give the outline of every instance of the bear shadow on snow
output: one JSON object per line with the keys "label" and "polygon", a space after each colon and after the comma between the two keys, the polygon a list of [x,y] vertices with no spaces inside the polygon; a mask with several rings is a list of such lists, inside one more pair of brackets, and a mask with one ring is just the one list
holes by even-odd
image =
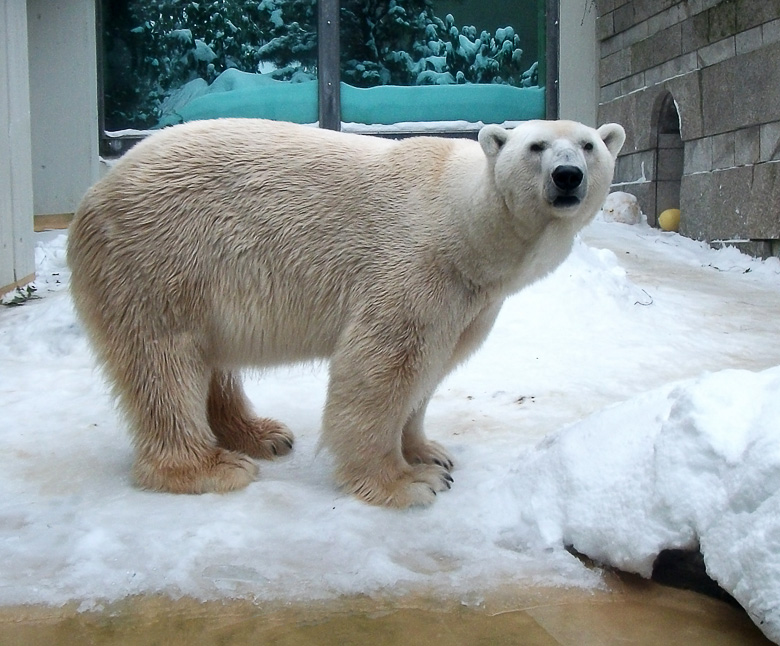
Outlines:
{"label": "bear shadow on snow", "polygon": [[570,121],[530,121],[510,131],[491,124],[480,131],[478,142],[425,136],[397,141],[261,120],[225,119],[190,123],[163,130],[135,146],[84,197],[71,227],[68,250],[75,306],[130,425],[136,454],[134,477],[141,488],[182,493],[225,492],[247,486],[258,474],[255,458],[269,459],[290,452],[294,437],[283,423],[254,416],[237,377],[241,368],[330,358],[330,378],[322,425],[323,441],[335,458],[337,484],[369,503],[398,507],[431,503],[438,492],[451,488],[453,461],[443,447],[426,439],[422,423],[428,401],[444,376],[483,343],[505,298],[550,272],[567,257],[577,232],[592,219],[605,200],[625,133],[617,123],[595,129]]}

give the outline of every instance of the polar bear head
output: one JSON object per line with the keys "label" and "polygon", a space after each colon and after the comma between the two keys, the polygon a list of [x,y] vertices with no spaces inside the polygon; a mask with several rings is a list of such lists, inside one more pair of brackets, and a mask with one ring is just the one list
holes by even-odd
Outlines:
{"label": "polar bear head", "polygon": [[485,126],[479,133],[479,141],[492,170],[496,188],[513,214],[527,216],[530,212],[545,219],[556,218],[565,219],[583,225],[595,215],[607,196],[612,180],[616,158],[625,140],[625,131],[619,124],[606,124],[597,129],[572,121],[547,121],[538,120],[525,122],[510,131],[496,125]]}

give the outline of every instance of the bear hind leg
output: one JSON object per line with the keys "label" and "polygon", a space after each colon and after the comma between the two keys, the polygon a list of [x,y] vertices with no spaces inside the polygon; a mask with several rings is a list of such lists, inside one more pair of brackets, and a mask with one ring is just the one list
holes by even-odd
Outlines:
{"label": "bear hind leg", "polygon": [[244,394],[238,377],[232,373],[215,369],[211,375],[208,398],[207,411],[209,424],[220,447],[242,453],[258,459],[271,459],[288,454],[293,447],[293,434],[285,425],[272,419],[254,417],[251,413],[250,406]]}
{"label": "bear hind leg", "polygon": [[115,388],[122,406],[130,418],[136,452],[133,474],[136,482],[141,488],[177,493],[225,492],[244,488],[257,477],[258,467],[248,456],[218,446],[208,423],[206,409],[209,369],[200,359],[196,349],[187,341],[170,339],[116,349],[121,355],[110,355],[106,365],[113,374]]}

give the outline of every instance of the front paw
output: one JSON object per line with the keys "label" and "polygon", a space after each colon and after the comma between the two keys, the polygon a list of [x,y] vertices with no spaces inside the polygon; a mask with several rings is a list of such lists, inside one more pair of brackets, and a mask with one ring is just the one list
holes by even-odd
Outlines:
{"label": "front paw", "polygon": [[420,464],[413,466],[407,467],[397,479],[388,482],[372,477],[354,480],[343,485],[345,489],[367,503],[375,505],[397,508],[405,508],[413,506],[428,506],[434,502],[438,493],[451,489],[453,480],[448,471],[441,466]]}

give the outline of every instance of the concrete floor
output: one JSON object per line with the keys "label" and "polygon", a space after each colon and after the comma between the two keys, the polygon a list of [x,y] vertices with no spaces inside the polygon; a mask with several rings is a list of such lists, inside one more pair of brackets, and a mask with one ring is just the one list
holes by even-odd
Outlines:
{"label": "concrete floor", "polygon": [[343,646],[359,645],[464,646],[515,644],[530,646],[758,646],[770,644],[740,608],[693,592],[673,589],[631,576],[608,575],[609,589],[597,592],[564,588],[505,591],[471,609],[457,603],[417,599],[375,600],[364,598],[345,599],[317,606],[260,607],[249,602],[201,603],[187,599],[175,601],[161,598],[135,598],[97,612],[79,612],[76,605],[56,609],[35,607],[0,609],[0,642],[5,646],[29,646],[35,644],[137,646],[189,644],[230,646],[243,644]]}

